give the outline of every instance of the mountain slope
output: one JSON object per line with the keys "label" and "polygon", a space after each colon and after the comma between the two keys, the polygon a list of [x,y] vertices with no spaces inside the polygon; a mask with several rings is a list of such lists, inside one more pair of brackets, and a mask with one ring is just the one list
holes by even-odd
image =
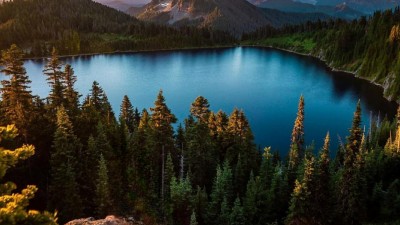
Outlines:
{"label": "mountain slope", "polygon": [[[244,0],[157,0],[153,0],[150,4],[146,5],[142,12],[137,14],[137,18],[141,20],[150,21],[163,24],[167,24],[176,26],[189,25],[200,27],[205,27],[228,32],[238,37],[245,33],[251,32],[261,27],[269,25],[269,26],[280,27],[287,24],[297,24],[305,22],[309,20],[314,21],[319,19],[323,20],[329,18],[329,16],[319,13],[306,14],[294,13],[287,13],[274,10],[262,9],[255,6]],[[134,10],[130,15],[135,15]]]}
{"label": "mountain slope", "polygon": [[252,3],[257,5],[258,7],[274,9],[286,12],[309,13],[323,13],[334,17],[346,19],[354,19],[364,15],[364,14],[353,9],[349,7],[345,4],[338,4],[333,6],[323,5],[316,5],[290,0],[253,0]]}
{"label": "mountain slope", "polygon": [[57,48],[60,54],[72,54],[106,52],[121,50],[132,50],[161,49],[211,45],[216,41],[224,41],[229,44],[232,38],[226,34],[219,33],[218,40],[211,40],[212,35],[211,31],[193,30],[182,31],[166,26],[143,23],[128,15],[106,6],[89,0],[13,0],[15,1],[2,3],[0,7],[0,50],[8,48],[13,43],[18,44],[27,52],[31,52],[33,56],[39,56],[48,55],[51,51],[53,46]]}
{"label": "mountain slope", "polygon": [[271,23],[264,16],[262,12],[253,5],[243,0],[220,0],[216,1],[208,0],[162,0],[164,1],[154,0],[147,5],[144,12],[138,15],[138,19],[165,24],[176,25],[194,25],[200,27],[210,27],[215,29],[227,31],[236,35],[240,35],[244,32],[252,31],[262,26],[268,25]]}
{"label": "mountain slope", "polygon": [[315,5],[328,5],[335,6],[339,4],[341,4],[345,2],[349,7],[361,12],[368,14],[372,14],[374,12],[378,10],[383,10],[393,8],[399,5],[400,4],[400,0],[318,0]]}

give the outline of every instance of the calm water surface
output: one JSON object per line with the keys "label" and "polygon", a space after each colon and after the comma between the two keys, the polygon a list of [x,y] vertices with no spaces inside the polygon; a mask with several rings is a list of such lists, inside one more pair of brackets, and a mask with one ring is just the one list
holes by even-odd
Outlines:
{"label": "calm water surface", "polygon": [[[286,154],[289,146],[291,131],[297,110],[298,99],[302,93],[305,98],[305,137],[308,144],[315,140],[317,149],[321,147],[326,132],[330,131],[332,138],[332,147],[336,149],[339,135],[344,140],[348,132],[357,101],[361,100],[363,111],[363,123],[369,124],[370,112],[393,117],[397,105],[388,102],[383,98],[381,89],[347,74],[332,72],[318,60],[271,49],[237,47],[237,48],[206,50],[121,54],[103,55],[84,57],[65,58],[63,62],[72,64],[78,78],[77,89],[85,96],[89,91],[94,80],[98,81],[106,92],[115,112],[119,115],[119,107],[124,94],[129,96],[134,106],[140,109],[152,107],[159,89],[163,90],[168,105],[179,120],[178,123],[182,122],[189,114],[190,105],[197,96],[202,95],[208,99],[214,112],[221,109],[229,114],[236,107],[244,110],[249,120],[255,136],[256,143],[262,147],[267,146]],[[45,98],[48,94],[49,88],[42,73],[45,61],[29,60],[25,64],[31,80],[33,93]]]}

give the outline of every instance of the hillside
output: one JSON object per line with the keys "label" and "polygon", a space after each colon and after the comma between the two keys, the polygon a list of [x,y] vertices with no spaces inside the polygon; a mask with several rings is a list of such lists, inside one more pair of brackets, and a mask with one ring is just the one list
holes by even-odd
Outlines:
{"label": "hillside", "polygon": [[270,0],[266,1],[253,1],[252,3],[258,6],[258,7],[274,9],[286,12],[307,13],[322,13],[334,17],[346,19],[354,19],[364,15],[364,13],[359,12],[351,8],[345,4],[338,4],[333,6],[329,5],[316,5],[290,0]]}
{"label": "hillside", "polygon": [[8,48],[13,43],[18,44],[33,56],[41,56],[49,54],[54,45],[61,54],[74,54],[104,52],[120,50],[136,50],[176,48],[211,45],[223,39],[226,44],[233,40],[226,34],[215,35],[219,40],[210,40],[211,35],[209,31],[193,30],[189,32],[185,30],[178,30],[164,26],[143,23],[128,15],[106,6],[89,0],[16,0],[0,4],[0,49]]}
{"label": "hillside", "polygon": [[356,21],[349,22],[337,20],[338,21],[321,22],[304,25],[289,27],[279,30],[272,30],[268,27],[246,36],[246,43],[258,43],[264,45],[277,47],[312,55],[326,61],[328,65],[335,69],[347,71],[351,72],[362,78],[369,80],[383,87],[385,96],[389,99],[400,102],[400,30],[399,26],[400,20],[400,7],[393,10],[389,10],[382,12],[378,11],[368,20],[364,17]]}
{"label": "hillside", "polygon": [[371,14],[378,10],[384,10],[396,7],[400,4],[400,0],[345,0],[347,1],[341,0],[317,0],[315,5],[328,5],[335,6],[339,4],[341,4],[345,2],[349,7],[361,12],[368,14]]}
{"label": "hillside", "polygon": [[168,0],[162,1],[154,0],[147,5],[145,10],[143,13],[139,14],[137,18],[142,20],[172,25],[193,25],[199,27],[210,27],[214,29],[227,31],[238,36],[245,32],[253,31],[259,27],[271,24],[264,16],[263,13],[254,6],[243,0],[222,0],[218,1],[204,0],[183,0],[179,1],[173,0]]}
{"label": "hillside", "polygon": [[[199,27],[209,27],[216,30],[226,31],[236,36],[240,36],[244,33],[254,31],[259,28],[267,25],[276,27],[280,27],[287,24],[297,24],[307,22],[308,20],[315,21],[319,19],[323,20],[329,18],[327,15],[318,13],[305,14],[293,13],[287,13],[274,10],[262,9],[258,8],[244,0],[222,0],[218,1],[202,0],[183,0],[179,1],[173,0],[158,1],[154,0],[144,8],[141,12],[137,14],[137,18],[141,20],[177,26],[188,25]],[[132,13],[134,16],[137,11],[133,11]]]}

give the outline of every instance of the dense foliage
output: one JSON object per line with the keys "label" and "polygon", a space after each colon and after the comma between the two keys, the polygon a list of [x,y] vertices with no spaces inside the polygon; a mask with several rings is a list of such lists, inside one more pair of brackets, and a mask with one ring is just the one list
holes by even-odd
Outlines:
{"label": "dense foliage", "polygon": [[14,43],[22,46],[29,57],[47,56],[51,54],[52,48],[56,47],[61,55],[106,52],[129,50],[140,50],[163,49],[190,47],[201,47],[219,45],[225,45],[234,42],[233,38],[227,33],[187,27],[176,29],[170,27],[140,22],[126,14],[89,0],[13,0],[0,4],[0,49],[5,49]]}
{"label": "dense foliage", "polygon": [[[305,99],[301,97],[291,139],[288,139],[288,160],[267,148],[260,152],[254,143],[251,129],[243,111],[236,109],[229,115],[221,111],[215,113],[210,110],[208,100],[203,97],[196,98],[190,108],[190,116],[175,130],[172,126],[177,120],[167,105],[161,90],[158,95],[152,108],[139,112],[126,95],[123,100],[117,120],[104,91],[97,82],[93,82],[90,93],[81,104],[74,86],[76,79],[71,66],[60,63],[55,49],[44,70],[44,74],[48,79],[51,90],[46,100],[30,95],[29,80],[22,63],[23,53],[14,44],[10,49],[3,51],[1,64],[9,78],[3,82],[0,118],[0,124],[20,124],[24,131],[21,136],[7,144],[32,143],[38,148],[36,156],[28,162],[11,171],[11,178],[19,184],[36,183],[42,192],[36,199],[35,206],[58,212],[60,223],[79,217],[89,216],[102,217],[109,214],[137,217],[146,224],[230,224],[360,224],[379,221],[389,222],[399,220],[400,178],[400,109],[397,118],[394,122],[374,120],[367,132],[361,128],[361,108],[358,104],[346,143],[342,144],[338,150],[335,158],[330,158],[330,138],[328,133],[323,146],[317,155],[313,146],[308,146],[304,137],[304,122],[307,118]],[[22,112],[13,115],[7,112]]]}
{"label": "dense foliage", "polygon": [[[8,182],[0,184],[0,224],[5,225],[16,225],[20,224],[41,225],[56,225],[56,220],[55,215],[52,215],[47,212],[41,213],[35,210],[27,210],[28,203],[34,196],[38,189],[33,185],[29,185],[19,193],[14,190],[17,188],[15,184],[11,182]],[[13,167],[21,160],[25,160],[34,154],[35,148],[31,145],[24,144],[24,145],[15,149],[8,149],[7,145],[18,135],[18,129],[13,125],[9,125],[5,126],[0,126],[0,179],[3,179],[7,171],[8,170]]]}
{"label": "dense foliage", "polygon": [[308,54],[311,54],[324,60],[333,68],[354,72],[359,76],[375,82],[385,87],[385,95],[394,100],[400,101],[400,32],[399,28],[400,24],[400,7],[393,10],[389,10],[382,12],[378,11],[368,18],[362,17],[357,20],[349,21],[339,20],[321,21],[314,23],[309,22],[299,26],[289,26],[279,30],[269,27],[261,29],[254,33],[245,36],[246,43],[257,44],[278,47]]}

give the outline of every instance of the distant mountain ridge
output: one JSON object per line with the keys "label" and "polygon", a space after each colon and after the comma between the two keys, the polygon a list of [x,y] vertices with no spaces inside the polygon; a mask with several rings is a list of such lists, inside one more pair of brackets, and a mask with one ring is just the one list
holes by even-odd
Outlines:
{"label": "distant mountain ridge", "polygon": [[371,14],[376,11],[379,10],[384,10],[396,7],[400,5],[400,0],[345,0],[347,1],[341,0],[318,0],[315,5],[322,5],[337,6],[335,5],[346,3],[346,5],[353,9],[367,14]]}
{"label": "distant mountain ridge", "polygon": [[[309,20],[326,19],[330,17],[321,13],[313,14],[294,14],[282,12],[275,10],[269,10],[261,9],[244,0],[158,0],[154,0],[148,4],[137,14],[137,19],[176,26],[189,25],[200,27],[207,27],[228,32],[236,36],[240,36],[244,33],[253,31],[261,27],[268,25],[278,27],[288,24],[301,23]],[[135,15],[137,12],[133,11],[131,14]]]}
{"label": "distant mountain ridge", "polygon": [[286,12],[309,13],[323,13],[334,17],[346,19],[355,19],[366,14],[355,10],[351,8],[345,3],[334,5],[316,5],[290,0],[248,0],[253,4],[259,7],[266,8],[274,9]]}

